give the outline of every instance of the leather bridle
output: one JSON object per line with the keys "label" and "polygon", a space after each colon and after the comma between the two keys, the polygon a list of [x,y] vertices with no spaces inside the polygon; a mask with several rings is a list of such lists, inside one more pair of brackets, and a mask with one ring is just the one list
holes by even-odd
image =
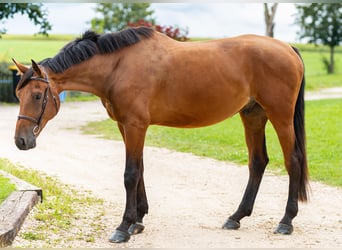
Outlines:
{"label": "leather bridle", "polygon": [[48,79],[48,75],[46,73],[44,67],[43,69],[46,78],[36,77],[32,76],[29,80],[34,80],[43,82],[47,84],[47,87],[44,92],[42,106],[40,114],[37,118],[32,117],[24,115],[19,114],[18,116],[18,120],[20,120],[21,119],[30,121],[36,124],[34,128],[33,129],[33,134],[36,136],[39,132],[41,128],[40,125],[41,125],[41,121],[45,111],[49,96],[49,91],[54,101],[54,102],[56,110],[56,114],[58,111],[58,106],[56,98],[51,89],[50,84]]}

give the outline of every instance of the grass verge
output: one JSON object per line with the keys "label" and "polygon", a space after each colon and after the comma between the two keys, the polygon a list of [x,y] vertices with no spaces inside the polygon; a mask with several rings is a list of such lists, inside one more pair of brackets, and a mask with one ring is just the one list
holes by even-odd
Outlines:
{"label": "grass verge", "polygon": [[[208,127],[192,129],[180,129],[157,126],[151,126],[147,133],[146,140],[146,144],[152,146],[163,147],[182,152],[190,152],[196,155],[208,157],[224,161],[231,161],[240,164],[247,164],[248,155],[245,143],[243,127],[238,115],[219,123]],[[312,180],[321,181],[328,184],[342,187],[342,130],[339,128],[342,123],[342,99],[333,99],[329,100],[306,101],[306,120],[307,148],[310,174]],[[285,174],[285,169],[283,163],[283,157],[279,143],[273,128],[269,122],[266,128],[267,147],[270,160],[268,169]],[[100,122],[92,122],[82,128],[84,133],[93,134],[98,134],[100,137],[108,139],[121,140],[121,135],[114,122],[108,119]]]}
{"label": "grass verge", "polygon": [[[11,183],[9,179],[4,177],[0,174],[0,205],[13,191],[17,190],[16,189],[15,185]],[[0,163],[1,165],[1,160]]]}
{"label": "grass verge", "polygon": [[29,215],[31,223],[25,223],[16,239],[15,247],[41,247],[45,248],[56,247],[70,247],[85,246],[88,242],[92,246],[96,239],[104,233],[102,218],[104,215],[103,200],[95,198],[89,193],[78,191],[54,178],[48,176],[40,172],[13,165],[8,160],[0,159],[0,169],[5,171],[43,189],[44,201],[35,206]]}

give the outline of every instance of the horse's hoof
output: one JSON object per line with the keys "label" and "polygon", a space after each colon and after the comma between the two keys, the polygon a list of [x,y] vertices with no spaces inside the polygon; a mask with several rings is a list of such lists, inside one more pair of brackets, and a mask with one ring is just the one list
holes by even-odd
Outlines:
{"label": "horse's hoof", "polygon": [[128,233],[131,235],[142,233],[145,227],[142,223],[138,222],[136,223],[131,225],[128,230]]}
{"label": "horse's hoof", "polygon": [[286,224],[280,223],[277,228],[274,232],[275,234],[279,234],[288,235],[292,233],[293,231],[293,227],[292,225],[288,225]]}
{"label": "horse's hoof", "polygon": [[230,219],[228,219],[224,225],[222,227],[223,229],[234,230],[239,229],[240,227],[240,223],[234,220]]}
{"label": "horse's hoof", "polygon": [[109,239],[110,242],[115,243],[121,243],[126,242],[130,239],[130,235],[129,233],[117,230],[113,233],[113,234]]}

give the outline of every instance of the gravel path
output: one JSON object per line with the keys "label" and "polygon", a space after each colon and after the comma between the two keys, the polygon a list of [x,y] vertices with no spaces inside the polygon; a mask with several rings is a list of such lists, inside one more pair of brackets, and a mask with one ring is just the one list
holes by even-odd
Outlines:
{"label": "gravel path", "polygon": [[[91,190],[95,196],[105,199],[104,233],[103,237],[97,238],[92,245],[84,244],[93,247],[190,247],[202,248],[217,247],[221,248],[232,247],[280,247],[284,248],[331,247],[342,247],[342,189],[332,187],[311,181],[311,200],[308,204],[299,203],[299,215],[294,219],[294,233],[290,236],[274,235],[273,231],[283,215],[287,198],[288,180],[287,176],[276,176],[266,170],[255,205],[253,215],[242,220],[241,228],[237,231],[222,230],[221,225],[231,213],[235,211],[241,199],[248,178],[248,169],[244,166],[240,167],[228,162],[223,162],[160,148],[146,147],[144,152],[145,168],[145,181],[150,208],[149,214],[145,218],[146,229],[143,234],[134,236],[128,243],[117,245],[108,243],[107,239],[120,221],[124,207],[125,195],[123,181],[124,159],[124,148],[122,142],[105,140],[79,133],[78,127],[90,121],[104,119],[108,116],[99,101],[79,103],[63,103],[59,115],[49,123],[41,135],[34,150],[26,151],[18,151],[14,144],[13,138],[18,106],[0,106],[1,119],[0,124],[0,156],[30,168],[42,171],[82,190]],[[318,95],[314,93],[307,93],[306,99],[316,99]],[[333,93],[324,93],[324,97],[338,97]],[[20,239],[12,246],[19,246]]]}

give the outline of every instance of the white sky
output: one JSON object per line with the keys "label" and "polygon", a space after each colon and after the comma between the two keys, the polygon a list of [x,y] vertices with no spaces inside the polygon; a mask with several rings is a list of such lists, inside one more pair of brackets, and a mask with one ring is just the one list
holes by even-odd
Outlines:
{"label": "white sky", "polygon": [[[217,38],[233,36],[246,33],[265,34],[265,28],[262,3],[152,3],[150,8],[154,10],[154,15],[158,24],[165,25],[177,25],[181,27],[188,27],[190,37],[206,37]],[[47,3],[43,5],[48,9],[48,18],[53,27],[51,33],[62,34],[74,34],[78,35],[90,28],[89,21],[95,16],[94,3]],[[294,22],[294,15],[296,11],[293,3],[279,3],[275,20],[275,37],[288,42],[292,42],[297,41],[296,33],[299,28]],[[7,20],[4,24],[0,23],[1,26],[4,26],[9,34],[35,34],[39,29],[33,25],[26,16],[16,15],[14,19]]]}

